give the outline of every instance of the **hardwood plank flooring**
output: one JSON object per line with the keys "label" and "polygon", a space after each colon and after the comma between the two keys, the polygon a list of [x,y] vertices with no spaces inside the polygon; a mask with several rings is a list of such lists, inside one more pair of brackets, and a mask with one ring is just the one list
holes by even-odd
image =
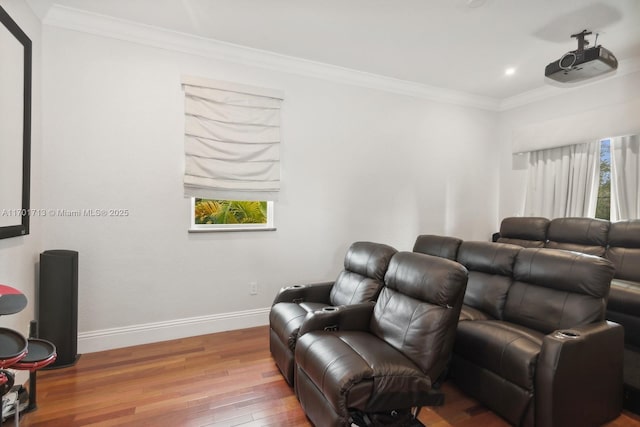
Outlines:
{"label": "hardwood plank flooring", "polygon": [[[148,426],[153,427],[176,426],[194,427],[261,426],[310,426],[292,390],[281,376],[268,351],[268,327],[265,326],[82,355],[77,364],[72,367],[38,372],[38,409],[23,416],[19,425],[26,427],[123,426]],[[418,419],[426,425],[436,427],[505,427],[509,424],[462,393],[452,385],[445,383],[446,404],[441,407],[423,408]],[[640,426],[640,417],[626,412],[606,426],[611,427]],[[10,420],[2,426],[13,426]]]}

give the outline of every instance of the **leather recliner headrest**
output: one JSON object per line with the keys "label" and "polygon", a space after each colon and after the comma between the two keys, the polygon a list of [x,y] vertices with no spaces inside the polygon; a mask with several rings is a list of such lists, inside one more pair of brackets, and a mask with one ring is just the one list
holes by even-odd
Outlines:
{"label": "leather recliner headrest", "polygon": [[417,252],[449,259],[455,261],[456,259],[459,248],[462,242],[462,239],[448,236],[428,235],[419,235],[417,238],[413,248],[413,252]]}
{"label": "leather recliner headrest", "polygon": [[517,255],[514,268],[514,280],[557,290],[588,295],[597,298],[606,298],[609,291],[611,279],[613,278],[615,269],[611,262],[601,257],[568,251],[543,248],[524,248]]}
{"label": "leather recliner headrest", "polygon": [[504,243],[498,243],[478,241],[466,241],[461,244],[458,254],[457,261],[462,264],[470,271],[478,271],[490,274],[497,274],[505,276],[511,276],[513,272],[513,268],[516,256],[523,247]]}
{"label": "leather recliner headrest", "polygon": [[518,239],[540,241],[546,241],[548,228],[550,220],[543,217],[507,217],[501,222],[500,233],[501,237],[514,239]]}
{"label": "leather recliner headrest", "polygon": [[345,256],[344,263],[345,270],[382,282],[391,258],[398,251],[394,248],[384,244],[369,242],[355,242],[349,248]]}
{"label": "leather recliner headrest", "polygon": [[460,286],[466,286],[468,274],[467,269],[459,263],[447,259],[414,252],[398,252],[391,260],[385,279],[386,286],[403,294],[422,301],[442,306],[453,306],[460,294]]}
{"label": "leather recliner headrest", "polygon": [[640,248],[640,219],[634,220],[626,220],[618,222],[611,222],[608,238],[609,246],[612,247]]}

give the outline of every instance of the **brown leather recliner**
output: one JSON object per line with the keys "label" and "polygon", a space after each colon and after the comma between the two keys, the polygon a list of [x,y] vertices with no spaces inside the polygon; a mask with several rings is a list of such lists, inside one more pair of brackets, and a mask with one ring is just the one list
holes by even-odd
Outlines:
{"label": "brown leather recliner", "polygon": [[413,252],[423,253],[429,255],[445,258],[456,261],[459,248],[463,241],[460,239],[455,237],[435,235],[419,235],[416,240],[413,248]]}
{"label": "brown leather recliner", "polygon": [[[561,250],[524,248],[517,253],[513,269],[513,282],[509,287],[503,307],[490,306],[495,313],[483,319],[460,321],[458,327],[450,376],[462,390],[502,416],[513,425],[545,427],[596,426],[614,418],[620,413],[622,405],[622,379],[623,331],[622,326],[603,320],[610,283],[614,273],[613,265],[603,258]],[[465,255],[465,248],[461,247],[460,254]]]}
{"label": "brown leather recliner", "polygon": [[608,319],[622,324],[625,328],[625,343],[634,354],[629,354],[630,359],[629,368],[630,373],[636,372],[636,375],[625,375],[625,379],[629,379],[633,386],[640,390],[640,378],[637,374],[638,370],[632,368],[633,359],[638,365],[640,347],[640,219],[610,223],[609,242],[605,256],[614,264],[616,271],[609,297],[607,311]]}
{"label": "brown leather recliner", "polygon": [[385,279],[385,285],[376,303],[340,307],[332,311],[317,311],[308,315],[301,329],[295,352],[296,368],[295,382],[297,396],[309,419],[317,426],[348,426],[360,417],[372,419],[373,425],[384,425],[393,420],[379,421],[379,417],[411,416],[411,409],[431,404],[443,396],[433,392],[432,386],[445,370],[449,361],[467,280],[467,269],[453,261],[419,253],[399,252],[391,260]]}
{"label": "brown leather recliner", "polygon": [[550,223],[549,219],[542,217],[506,217],[501,223],[499,235],[496,242],[503,243],[513,244],[525,247],[544,247],[547,240],[547,232]]}
{"label": "brown leather recliner", "polygon": [[469,270],[469,277],[463,305],[461,312],[460,321],[467,320],[487,320],[491,319],[502,320],[504,307],[509,290],[513,282],[513,270],[515,259],[522,248],[518,246],[504,243],[496,243],[480,241],[464,241],[459,248],[457,261]]}
{"label": "brown leather recliner", "polygon": [[593,218],[555,218],[550,221],[547,233],[547,242],[544,247],[555,249],[574,251],[597,256],[604,256],[608,241],[608,235],[610,227],[610,222],[606,220]]}
{"label": "brown leather recliner", "polygon": [[344,268],[335,281],[286,287],[281,289],[275,298],[269,315],[270,325],[270,351],[278,367],[289,384],[293,386],[294,364],[293,353],[299,329],[307,313],[326,307],[360,303],[374,300],[378,295],[382,287],[385,273],[392,257],[397,251],[388,245],[370,242],[355,242],[349,247],[344,260]]}

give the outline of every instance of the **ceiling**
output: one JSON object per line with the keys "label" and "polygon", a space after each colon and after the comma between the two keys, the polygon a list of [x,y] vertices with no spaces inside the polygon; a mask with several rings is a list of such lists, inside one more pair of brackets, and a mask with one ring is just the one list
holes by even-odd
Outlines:
{"label": "ceiling", "polygon": [[[502,100],[545,86],[544,67],[570,50],[576,49],[578,43],[569,36],[586,29],[599,33],[598,43],[613,52],[621,63],[619,71],[628,63],[637,64],[640,57],[640,1],[636,0],[246,0],[26,0],[37,13],[44,18],[51,5],[56,4],[208,38],[412,82]],[[506,77],[505,70],[510,67],[515,69],[515,74]]]}

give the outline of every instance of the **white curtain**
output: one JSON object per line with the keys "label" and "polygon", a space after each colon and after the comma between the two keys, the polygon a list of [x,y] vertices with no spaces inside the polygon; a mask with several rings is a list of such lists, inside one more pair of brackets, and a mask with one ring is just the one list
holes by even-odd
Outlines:
{"label": "white curtain", "polygon": [[636,219],[640,218],[640,159],[639,151],[640,147],[640,138],[637,134],[630,136],[611,138],[611,210],[610,217],[612,221],[627,219]]}
{"label": "white curtain", "polygon": [[192,77],[183,77],[182,84],[185,95],[185,164],[184,187],[186,196],[215,199],[234,200],[276,200],[280,186],[280,109],[284,94],[279,91]]}
{"label": "white curtain", "polygon": [[600,145],[598,140],[593,142],[573,145],[530,152],[527,191],[525,205],[525,216],[541,216],[549,218],[568,217],[594,217],[596,208],[599,179],[600,155],[599,157]]}

